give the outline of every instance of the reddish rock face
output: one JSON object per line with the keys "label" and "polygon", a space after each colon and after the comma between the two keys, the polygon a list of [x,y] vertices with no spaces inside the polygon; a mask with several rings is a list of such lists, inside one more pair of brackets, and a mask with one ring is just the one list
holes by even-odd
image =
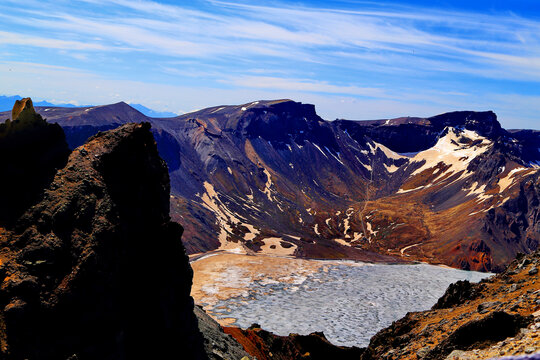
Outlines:
{"label": "reddish rock face", "polygon": [[18,219],[15,226],[0,230],[0,252],[2,280],[0,291],[0,357],[7,359],[64,359],[205,358],[202,342],[193,311],[193,301],[190,295],[192,272],[181,241],[182,227],[169,219],[169,179],[166,165],[160,158],[148,124],[129,124],[112,131],[96,135],[70,155],[65,167],[57,172],[40,199]]}
{"label": "reddish rock face", "polygon": [[290,334],[289,336],[279,336],[261,329],[256,325],[246,329],[242,329],[230,327],[224,328],[226,334],[230,334],[234,339],[240,343],[249,354],[261,360],[324,360],[329,359],[358,360],[365,349],[355,348],[357,347],[339,347],[331,344],[325,337],[323,333],[314,333],[307,335]]}

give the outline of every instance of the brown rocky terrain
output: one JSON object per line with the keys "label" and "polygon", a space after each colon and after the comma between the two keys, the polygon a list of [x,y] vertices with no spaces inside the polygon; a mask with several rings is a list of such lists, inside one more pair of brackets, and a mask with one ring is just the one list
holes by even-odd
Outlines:
{"label": "brown rocky terrain", "polygon": [[360,359],[487,359],[501,356],[540,353],[540,293],[538,268],[540,267],[540,251],[525,256],[521,255],[502,273],[484,280],[476,285],[465,281],[452,284],[430,311],[411,313],[376,334]]}
{"label": "brown rocky terrain", "polygon": [[198,321],[199,329],[203,337],[206,354],[209,360],[237,359],[240,360],[250,360],[254,358],[244,350],[243,346],[231,336],[225,333],[223,328],[213,319],[209,316],[199,307],[195,305],[194,312]]}

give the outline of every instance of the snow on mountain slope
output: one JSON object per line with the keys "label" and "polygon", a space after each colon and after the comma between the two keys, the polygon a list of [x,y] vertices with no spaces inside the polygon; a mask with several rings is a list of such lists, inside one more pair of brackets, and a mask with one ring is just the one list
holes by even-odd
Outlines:
{"label": "snow on mountain slope", "polygon": [[420,152],[412,158],[412,162],[419,162],[424,161],[424,164],[413,172],[413,176],[420,173],[424,170],[432,168],[441,162],[450,167],[439,175],[440,178],[446,172],[454,172],[466,170],[471,160],[485,152],[492,143],[492,142],[473,131],[467,130],[460,131],[454,128],[447,128],[447,133],[439,139],[435,146],[427,150]]}

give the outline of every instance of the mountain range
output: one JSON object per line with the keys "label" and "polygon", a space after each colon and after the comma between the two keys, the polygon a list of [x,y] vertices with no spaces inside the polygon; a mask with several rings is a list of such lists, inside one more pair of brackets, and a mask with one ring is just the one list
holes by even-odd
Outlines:
{"label": "mountain range", "polygon": [[[0,359],[136,359],[140,358],[249,359],[453,359],[490,358],[501,355],[531,354],[518,359],[537,359],[540,293],[537,286],[540,251],[518,255],[502,273],[475,284],[462,281],[451,285],[431,310],[410,313],[375,335],[367,348],[333,346],[322,334],[278,336],[253,325],[247,329],[220,326],[194,303],[190,295],[193,272],[181,240],[184,228],[169,217],[172,201],[182,195],[170,196],[170,170],[158,154],[167,148],[159,149],[147,123],[121,125],[114,129],[97,133],[75,149],[70,150],[61,127],[44,120],[35,110],[30,99],[26,98],[16,102],[9,119],[0,124],[0,166],[6,175],[0,178]],[[437,137],[436,144],[428,149],[449,156],[441,149],[464,144],[452,152],[463,150],[479,152],[484,146],[495,147],[483,138],[471,139],[477,131],[445,127]],[[537,184],[532,173],[519,180],[525,199],[533,199]],[[381,162],[397,156],[379,143],[367,141],[367,148],[377,147],[371,157],[382,151]],[[317,139],[306,130],[299,130],[306,134],[302,145],[295,139],[296,146],[309,149]],[[368,202],[382,201],[374,187],[378,182],[370,176],[368,186],[374,195]],[[262,195],[275,202],[286,197],[271,188]],[[273,242],[295,256],[302,249],[300,241],[289,247]],[[427,156],[407,177],[414,179],[413,173],[429,165]],[[394,163],[395,173],[411,164]],[[272,139],[273,124],[270,120],[265,132]],[[447,167],[446,171],[466,160],[463,156]],[[279,102],[288,106],[307,107],[299,103]],[[408,193],[402,182],[397,193]],[[213,200],[225,195],[214,190]],[[329,125],[315,118],[321,129]],[[344,163],[345,154],[333,154]],[[523,211],[523,202],[512,211]],[[203,193],[203,204],[211,204]],[[215,211],[224,211],[221,203]],[[391,167],[386,161],[383,168]]]}
{"label": "mountain range", "polygon": [[[0,200],[0,359],[160,359],[164,358],[220,360],[227,359],[255,359],[201,309],[195,306],[190,295],[193,272],[181,241],[183,228],[170,220],[169,214],[170,188],[167,166],[160,157],[148,123],[123,125],[113,130],[97,134],[75,150],[70,152],[60,125],[47,123],[34,109],[30,98],[15,102],[11,119],[0,124],[0,166],[2,170]],[[357,359],[361,349],[337,347],[331,344],[319,333],[293,339],[284,338],[288,358],[320,359],[333,358]],[[272,357],[272,349],[263,353]]]}
{"label": "mountain range", "polygon": [[[64,130],[69,147],[73,149],[95,134],[132,122],[149,122],[160,154],[167,164],[171,181],[171,217],[185,227],[184,245],[190,255],[220,250],[245,253],[265,253],[310,258],[335,258],[393,262],[423,261],[472,270],[499,271],[519,253],[529,253],[537,249],[540,239],[540,174],[540,130],[503,130],[494,112],[453,112],[426,118],[402,118],[368,121],[339,120],[327,122],[318,116],[313,105],[286,100],[272,100],[233,106],[218,106],[170,118],[151,118],[125,103],[80,108],[36,107],[36,111],[52,123],[58,123]],[[8,118],[10,113],[0,113],[0,118]]]}
{"label": "mountain range", "polygon": [[[178,115],[172,112],[162,111],[157,111],[149,108],[143,105],[139,104],[132,103],[131,106],[147,116],[152,117],[156,117],[160,118],[177,116]],[[22,100],[22,97],[17,95],[11,96],[0,95],[0,111],[11,111],[14,102],[18,100]],[[43,100],[44,101],[34,102],[33,105],[43,107],[66,107],[70,108],[81,107],[89,107],[90,105],[77,106],[72,104],[66,103],[53,103]]]}

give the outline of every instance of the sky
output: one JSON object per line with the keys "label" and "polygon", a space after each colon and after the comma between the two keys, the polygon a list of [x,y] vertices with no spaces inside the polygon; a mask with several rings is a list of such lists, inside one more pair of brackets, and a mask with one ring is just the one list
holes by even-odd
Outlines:
{"label": "sky", "polygon": [[142,104],[156,110],[183,113],[211,106],[248,103],[256,100],[287,98],[316,105],[317,112],[325,119],[379,119],[403,116],[430,116],[454,110],[494,110],[505,128],[540,128],[540,3],[536,0],[494,1],[456,1],[418,0],[387,2],[377,1],[276,1],[194,0],[190,1],[108,0],[1,0],[0,5],[0,95],[19,95],[52,102],[80,104],[105,104],[123,101]]}

